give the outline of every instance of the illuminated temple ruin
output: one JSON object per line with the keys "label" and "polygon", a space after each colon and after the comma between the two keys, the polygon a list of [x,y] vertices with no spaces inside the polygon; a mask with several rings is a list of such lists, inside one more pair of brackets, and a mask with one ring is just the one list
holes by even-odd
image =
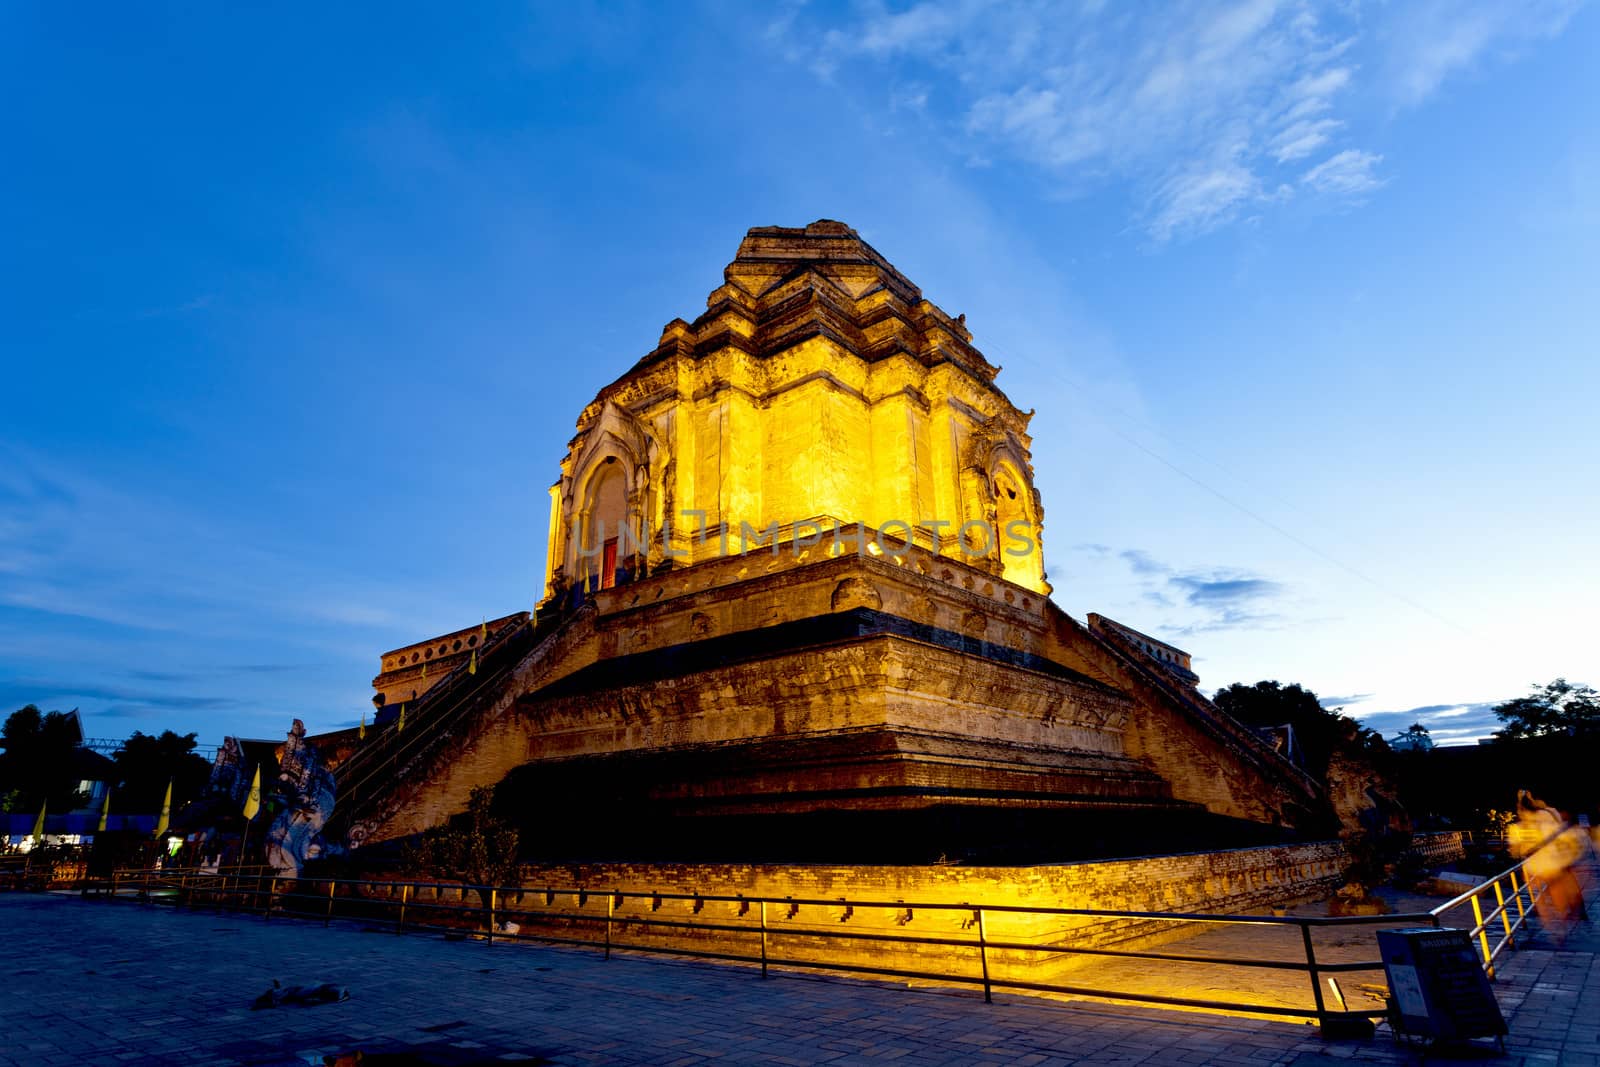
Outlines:
{"label": "illuminated temple ruin", "polygon": [[823,220],[806,227],[751,229],[698,318],[668,322],[657,344],[583,409],[552,489],[544,593],[536,610],[385,653],[375,685],[384,706],[383,726],[337,768],[338,798],[330,828],[355,845],[405,837],[463,810],[472,787],[499,784],[501,800],[531,827],[526,838],[561,854],[851,858],[855,855],[1003,855],[1008,841],[1034,853],[1081,853],[1112,827],[1290,828],[1320,803],[1312,780],[1201,696],[1185,652],[1095,614],[1080,623],[1053,603],[1043,555],[1044,510],[1033,481],[1029,420],[995,384],[998,371],[974,345],[963,317],[947,314],[846,225]]}

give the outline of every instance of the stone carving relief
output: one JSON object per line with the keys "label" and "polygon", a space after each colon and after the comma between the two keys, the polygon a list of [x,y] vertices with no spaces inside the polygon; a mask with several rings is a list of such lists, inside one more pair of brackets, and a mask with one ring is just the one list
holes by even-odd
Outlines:
{"label": "stone carving relief", "polygon": [[863,607],[880,611],[882,607],[882,598],[877,589],[864,578],[853,576],[839,582],[832,593],[831,600],[831,610],[838,612]]}
{"label": "stone carving relief", "polygon": [[282,875],[297,876],[306,861],[324,854],[329,848],[320,833],[334,807],[335,787],[333,775],[324,765],[315,747],[305,740],[305,727],[301,720],[295,719],[283,746],[277,788],[284,802],[267,833],[266,861]]}
{"label": "stone carving relief", "polygon": [[963,633],[982,639],[986,636],[988,619],[982,612],[975,610],[969,610],[963,615],[961,626]]}
{"label": "stone carving relief", "polygon": [[208,792],[235,801],[242,801],[244,790],[248,788],[248,782],[244,780],[242,764],[242,751],[236,737],[226,736],[217,753],[208,784]]}

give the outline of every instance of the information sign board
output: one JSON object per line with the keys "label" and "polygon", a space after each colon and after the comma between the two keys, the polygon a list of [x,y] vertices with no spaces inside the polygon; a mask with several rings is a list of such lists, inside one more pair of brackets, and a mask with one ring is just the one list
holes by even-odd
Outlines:
{"label": "information sign board", "polygon": [[1466,931],[1429,928],[1378,930],[1379,947],[1400,1028],[1408,1034],[1435,1038],[1458,1039],[1502,1036],[1508,1031],[1492,989]]}

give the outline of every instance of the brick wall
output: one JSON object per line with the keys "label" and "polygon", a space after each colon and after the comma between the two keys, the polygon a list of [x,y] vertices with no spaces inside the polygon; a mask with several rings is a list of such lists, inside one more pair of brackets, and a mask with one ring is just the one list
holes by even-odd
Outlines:
{"label": "brick wall", "polygon": [[1412,850],[1426,865],[1431,866],[1452,862],[1464,858],[1467,843],[1471,835],[1462,831],[1450,831],[1416,835],[1413,840]]}
{"label": "brick wall", "polygon": [[[574,895],[558,893],[547,905],[539,887],[613,889],[623,896],[613,902],[615,939],[620,942],[750,955],[760,953],[759,908],[733,902],[656,899],[654,893],[767,898],[768,947],[775,958],[962,973],[978,966],[975,945],[919,945],[833,936],[851,933],[976,941],[975,914],[969,909],[918,908],[918,904],[1006,905],[1165,912],[1265,913],[1273,906],[1325,895],[1341,884],[1346,855],[1338,841],[1313,844],[1025,868],[644,864],[555,865],[525,868],[523,881],[539,909],[564,913],[556,925],[580,936],[605,914],[605,893],[596,891],[580,907]],[[985,937],[992,942],[1017,942],[1059,948],[1159,943],[1194,931],[1194,925],[1156,919],[1113,919],[985,910]],[[991,950],[991,970],[1039,980],[1087,958],[1051,951]],[[652,927],[650,920],[720,924],[737,928],[712,932]],[[776,904],[783,898],[836,903]]]}
{"label": "brick wall", "polygon": [[[1167,919],[1043,915],[995,910],[1005,905],[1161,912],[1266,914],[1274,907],[1330,895],[1340,884],[1348,857],[1342,842],[1328,842],[1023,868],[619,863],[532,866],[523,869],[522,890],[501,894],[498,915],[520,923],[524,933],[604,940],[609,912],[612,944],[755,959],[761,956],[763,922],[772,961],[802,961],[823,969],[842,964],[977,978],[981,968],[975,908],[983,905],[986,942],[1038,945],[1034,950],[989,947],[988,964],[993,977],[1071,984],[1073,970],[1092,965],[1096,957],[1073,954],[1070,948],[1150,946],[1193,934],[1197,926]],[[1441,834],[1419,839],[1420,850],[1440,863],[1460,856],[1461,834]],[[411,899],[422,922],[427,904],[461,901],[459,890],[422,888]],[[1299,950],[1298,930],[1284,926],[1281,950],[1290,958]],[[948,943],[931,945],[890,940],[907,937],[940,939]],[[717,927],[693,930],[667,923]]]}

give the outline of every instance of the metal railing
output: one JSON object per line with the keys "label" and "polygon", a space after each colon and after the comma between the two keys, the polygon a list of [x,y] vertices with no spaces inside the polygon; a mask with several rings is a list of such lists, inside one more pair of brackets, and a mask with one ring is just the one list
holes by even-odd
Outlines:
{"label": "metal railing", "polygon": [[[1526,859],[1427,912],[1433,925],[1438,927],[1447,912],[1469,902],[1475,924],[1468,932],[1482,958],[1482,966],[1491,980],[1495,978],[1495,960],[1506,947],[1515,947],[1515,938],[1538,901],[1549,888],[1544,884],[1531,882],[1526,872]],[[1497,943],[1491,949],[1490,934],[1491,925],[1496,919],[1500,920],[1502,932]],[[1495,895],[1496,906],[1485,916],[1482,897],[1490,891]],[[1510,910],[1514,904],[1517,912],[1517,919],[1512,922]]]}
{"label": "metal railing", "polygon": [[[455,882],[288,878],[260,868],[123,870],[93,886],[108,897],[321,920],[326,925],[336,918],[391,924],[396,932],[432,930],[493,941],[533,941],[600,948],[608,960],[614,949],[755,964],[764,978],[772,968],[793,968],[981,986],[986,1002],[997,989],[1138,1001],[1155,1004],[1325,1020],[1340,1013],[1328,1011],[1319,986],[1319,974],[1378,965],[1316,962],[1310,929],[1352,921],[1317,917],[1247,916],[1040,907],[1024,905],[832,899],[560,887],[541,888],[484,886]],[[1068,955],[1299,971],[1308,974],[1315,1008],[1226,1001],[1029,980],[995,973],[996,953]],[[1145,921],[1188,924],[1298,927],[1306,961],[1239,958],[996,938],[991,931],[995,918],[1016,916]],[[774,943],[800,940],[935,948],[947,962],[965,953],[973,971],[880,966],[838,958],[808,958],[774,951]],[[931,936],[842,927],[856,911],[889,912],[908,921],[916,912],[953,915],[966,936]],[[708,905],[729,905],[735,921],[661,917],[620,910],[627,901],[647,903],[653,914],[672,901],[688,905],[697,917]],[[749,938],[747,951],[683,943],[694,933]],[[804,908],[844,912],[840,927],[795,922]],[[667,944],[645,942],[640,934],[676,931],[681,937]],[[524,933],[520,925],[541,922],[553,928]],[[560,899],[572,900],[572,908],[556,908]]]}
{"label": "metal railing", "polygon": [[[1427,912],[1341,917],[1154,912],[1016,904],[860,899],[682,892],[579,886],[491,886],[460,882],[285,877],[270,867],[123,869],[78,884],[87,896],[254,913],[269,919],[354,920],[404,931],[429,931],[486,942],[527,941],[597,948],[609,959],[614,951],[663,954],[757,965],[763,979],[775,968],[895,978],[981,988],[987,1002],[997,990],[1103,999],[1163,1006],[1315,1020],[1328,1032],[1339,1032],[1347,1021],[1386,1016],[1388,1007],[1350,1010],[1337,992],[1331,1008],[1322,985],[1335,975],[1384,971],[1379,958],[1320,959],[1314,933],[1332,928],[1422,925],[1444,928],[1451,913],[1469,907],[1475,924],[1468,931],[1492,980],[1498,956],[1511,946],[1545,889],[1518,863]],[[1078,959],[1224,968],[1241,978],[1232,988],[1249,989],[1244,976],[1268,971],[1298,973],[1299,1004],[1267,1003],[1052,980]],[[1214,928],[1280,928],[1292,941],[1279,952],[1232,955],[1127,947],[1159,929],[1167,941]],[[916,933],[905,929],[919,916],[940,929]],[[1493,895],[1495,907],[1485,912],[1484,898]]]}
{"label": "metal railing", "polygon": [[39,858],[31,851],[27,853],[0,855],[0,889],[35,890],[75,884],[82,879],[86,866],[81,850],[77,855],[57,853],[47,858]]}
{"label": "metal railing", "polygon": [[[774,967],[978,986],[988,1002],[996,989],[1312,1020],[1327,1028],[1347,1020],[1385,1016],[1387,1009],[1331,1008],[1322,986],[1331,975],[1383,971],[1380,959],[1319,959],[1313,931],[1353,926],[1442,925],[1448,912],[1470,904],[1476,923],[1471,932],[1492,978],[1495,959],[1514,939],[1538,897],[1518,864],[1426,913],[1342,917],[1153,912],[1024,905],[671,892],[577,886],[483,886],[462,882],[288,878],[267,867],[132,869],[85,881],[83,888],[110,898],[257,913],[263,918],[350,919],[406,931],[431,931],[485,941],[531,941],[598,948],[609,958],[615,949],[758,965],[762,978]],[[1061,962],[1079,958],[1222,967],[1242,976],[1267,970],[1300,973],[1310,1006],[1184,995],[1044,979],[1066,969]],[[1114,936],[1137,924],[1183,935],[1221,927],[1273,927],[1293,937],[1293,948],[1275,958],[1120,947]],[[938,932],[914,933],[903,930],[918,914],[942,927]],[[1497,905],[1485,915],[1479,898],[1492,893]],[[1504,933],[1492,947],[1489,934],[1497,919]],[[910,962],[889,958],[893,952],[910,953]]]}

